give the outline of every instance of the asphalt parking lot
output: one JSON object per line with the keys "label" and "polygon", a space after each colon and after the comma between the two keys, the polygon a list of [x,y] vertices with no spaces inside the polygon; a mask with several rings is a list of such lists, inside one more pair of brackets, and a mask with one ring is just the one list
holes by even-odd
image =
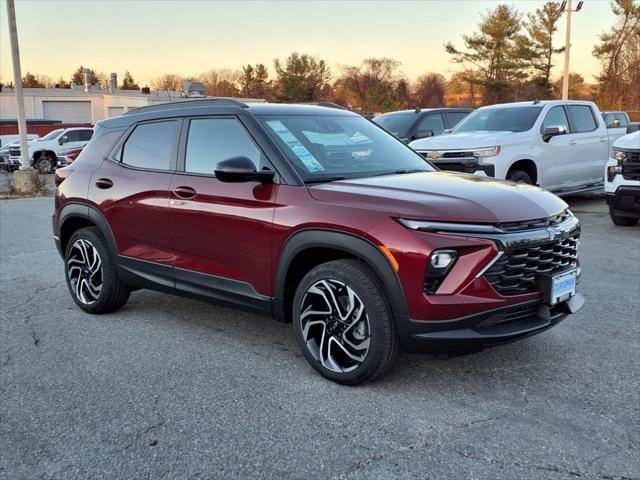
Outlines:
{"label": "asphalt parking lot", "polygon": [[298,351],[290,326],[222,307],[147,291],[135,292],[126,307],[116,314],[95,317],[81,312],[69,296],[63,278],[62,264],[50,235],[51,198],[0,201],[0,479],[154,478],[358,478],[627,479],[640,476],[640,228],[613,227],[602,197],[568,199],[583,224],[581,258],[584,275],[579,288],[588,301],[583,310],[554,329],[521,342],[455,358],[403,355],[394,374],[364,387],[349,388],[330,383],[315,373]]}

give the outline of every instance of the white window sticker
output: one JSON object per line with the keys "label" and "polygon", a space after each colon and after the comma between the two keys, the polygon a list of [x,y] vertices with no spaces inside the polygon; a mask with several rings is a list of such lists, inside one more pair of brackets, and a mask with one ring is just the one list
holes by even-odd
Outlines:
{"label": "white window sticker", "polygon": [[326,170],[300,141],[283,125],[281,121],[275,120],[271,120],[266,122],[269,127],[282,139],[303,164],[310,173],[320,172]]}

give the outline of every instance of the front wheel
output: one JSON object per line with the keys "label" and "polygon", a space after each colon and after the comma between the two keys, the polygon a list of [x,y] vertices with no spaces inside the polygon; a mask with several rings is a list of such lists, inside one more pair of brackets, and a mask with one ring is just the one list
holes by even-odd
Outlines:
{"label": "front wheel", "polygon": [[65,255],[65,271],[67,284],[71,295],[77,305],[83,310],[89,313],[99,314],[112,312],[120,308],[127,302],[131,290],[119,280],[116,269],[114,259],[102,235],[96,228],[88,227],[76,231],[71,237],[67,245]]}
{"label": "front wheel", "polygon": [[49,154],[41,154],[35,162],[34,165],[35,169],[41,174],[46,174],[52,172],[54,167],[54,161],[53,157]]}
{"label": "front wheel", "polygon": [[321,375],[338,383],[349,385],[355,385],[378,378],[391,369],[399,354],[399,343],[392,314],[382,287],[371,269],[361,262],[354,260],[338,260],[322,264],[309,271],[298,286],[293,303],[293,323],[296,337],[306,359]]}
{"label": "front wheel", "polygon": [[507,180],[518,183],[523,183],[533,185],[533,181],[531,177],[525,172],[521,170],[515,170],[510,172],[507,176]]}
{"label": "front wheel", "polygon": [[634,226],[640,222],[638,218],[620,216],[616,215],[612,209],[610,209],[610,217],[613,223],[618,226]]}

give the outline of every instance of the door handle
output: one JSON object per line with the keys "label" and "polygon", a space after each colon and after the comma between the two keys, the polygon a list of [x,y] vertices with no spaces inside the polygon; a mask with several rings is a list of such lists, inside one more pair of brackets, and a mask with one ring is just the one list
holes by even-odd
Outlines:
{"label": "door handle", "polygon": [[197,192],[194,188],[187,186],[179,186],[174,189],[173,192],[176,197],[183,199],[190,199],[194,198],[197,194]]}
{"label": "door handle", "polygon": [[601,142],[606,142],[607,140],[607,138],[603,138],[605,137],[601,138],[598,140]]}
{"label": "door handle", "polygon": [[95,183],[96,187],[100,189],[107,189],[111,188],[113,185],[113,181],[107,178],[99,178]]}
{"label": "door handle", "polygon": [[576,140],[572,140],[568,143],[571,145],[576,145],[577,143],[577,141]]}

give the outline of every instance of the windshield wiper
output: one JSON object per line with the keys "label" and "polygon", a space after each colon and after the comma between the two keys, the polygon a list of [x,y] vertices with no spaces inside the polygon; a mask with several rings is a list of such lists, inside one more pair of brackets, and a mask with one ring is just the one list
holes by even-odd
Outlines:
{"label": "windshield wiper", "polygon": [[306,184],[312,184],[329,182],[341,180],[343,180],[346,178],[343,176],[323,176],[325,177],[320,177],[312,178],[304,180],[305,185]]}
{"label": "windshield wiper", "polygon": [[405,174],[414,173],[425,172],[429,172],[432,170],[416,169],[399,169],[395,170],[387,171],[371,175],[372,177],[379,176],[398,174]]}

